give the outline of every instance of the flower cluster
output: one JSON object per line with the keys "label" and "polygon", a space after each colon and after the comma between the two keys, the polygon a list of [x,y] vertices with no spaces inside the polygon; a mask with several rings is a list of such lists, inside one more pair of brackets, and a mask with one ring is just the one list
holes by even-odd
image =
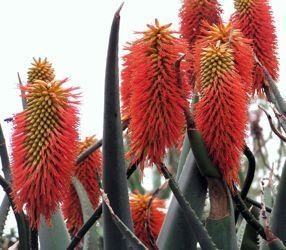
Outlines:
{"label": "flower cluster", "polygon": [[77,95],[73,94],[74,88],[62,88],[66,80],[48,82],[37,80],[31,84],[27,84],[23,89],[26,93],[27,105],[27,109],[22,112],[15,115],[14,122],[14,129],[12,138],[13,160],[12,164],[13,194],[17,209],[20,210],[25,204],[30,221],[32,227],[37,228],[41,213],[45,218],[49,222],[53,213],[63,198],[64,193],[69,184],[76,152],[77,130],[78,120]]}
{"label": "flower cluster", "polygon": [[186,39],[189,43],[190,49],[192,49],[196,41],[199,37],[201,35],[202,27],[203,22],[207,22],[210,24],[220,24],[222,21],[220,15],[222,11],[220,5],[217,0],[184,0],[179,14],[180,20],[181,25],[180,30],[182,37]]}
{"label": "flower cluster", "polygon": [[247,104],[248,100],[246,95],[243,81],[236,67],[233,50],[228,43],[223,44],[211,45],[198,48],[198,66],[201,98],[195,107],[195,122],[198,129],[201,133],[209,151],[210,155],[219,168],[228,185],[232,187],[233,183],[238,182],[238,174],[240,162],[240,158],[244,145],[244,140],[247,117]]}
{"label": "flower cluster", "polygon": [[274,80],[277,80],[278,76],[278,61],[276,53],[277,47],[277,40],[275,32],[275,28],[273,24],[273,20],[268,0],[234,0],[236,10],[232,17],[232,20],[236,28],[239,28],[246,37],[253,40],[253,48],[255,56],[259,61],[259,63],[257,62],[254,67],[254,91],[261,93],[262,88],[265,83],[265,78],[263,70],[259,64],[261,63],[269,73]]}
{"label": "flower cluster", "polygon": [[148,247],[152,248],[152,244],[150,241],[151,236],[155,240],[157,239],[163,222],[165,217],[165,213],[164,211],[165,205],[165,201],[160,199],[156,198],[151,201],[152,195],[148,193],[142,196],[139,192],[134,192],[136,193],[130,194],[130,206],[134,227],[135,235]]}
{"label": "flower cluster", "polygon": [[[148,25],[148,30],[142,33],[143,36],[128,46],[129,53],[124,58],[125,63],[122,75],[122,84],[121,88],[123,108],[123,114],[130,117],[130,123],[129,127],[131,142],[128,157],[134,162],[140,159],[144,162],[159,164],[162,160],[166,149],[176,144],[182,135],[185,118],[184,117],[184,109],[188,107],[187,97],[188,87],[184,77],[184,81],[180,86],[177,82],[174,65],[181,55],[181,53],[188,54],[186,42],[174,36],[174,32],[169,29],[170,24],[161,26],[156,19],[155,25]],[[187,63],[182,63],[182,69],[183,75],[187,67]],[[140,167],[143,168],[143,163]]]}
{"label": "flower cluster", "polygon": [[[241,31],[235,28],[231,22],[227,24],[223,24],[215,25],[217,24],[210,25],[205,22],[202,26],[202,36],[198,41],[196,47],[205,47],[211,44],[215,44],[219,43],[223,44],[227,43],[233,51],[234,62],[237,70],[241,76],[245,91],[247,94],[251,94],[253,90],[253,79],[252,75],[253,71],[253,55],[252,40],[245,38]],[[196,61],[199,63],[199,60]],[[197,83],[200,84],[200,82]]]}

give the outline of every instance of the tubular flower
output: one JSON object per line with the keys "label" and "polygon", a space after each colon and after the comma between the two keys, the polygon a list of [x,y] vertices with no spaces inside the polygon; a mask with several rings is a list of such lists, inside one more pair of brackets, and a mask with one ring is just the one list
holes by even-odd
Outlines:
{"label": "tubular flower", "polygon": [[[253,70],[253,53],[252,44],[250,39],[245,38],[241,31],[237,29],[235,29],[231,23],[226,24],[222,24],[216,25],[217,24],[210,25],[204,22],[202,30],[202,38],[198,40],[199,47],[208,47],[209,43],[216,44],[219,42],[221,44],[228,44],[233,51],[234,60],[235,66],[240,76],[241,76],[245,91],[248,93],[252,93],[253,81],[253,76],[252,78]],[[196,63],[200,63],[199,61]]]}
{"label": "tubular flower", "polygon": [[183,0],[183,4],[179,14],[181,26],[180,30],[182,35],[188,42],[191,50],[194,45],[197,39],[201,34],[202,22],[206,21],[211,24],[217,24],[221,23],[221,19],[220,15],[222,11],[220,5],[217,0]]}
{"label": "tubular flower", "polygon": [[[244,35],[248,38],[253,40],[253,49],[255,54],[257,58],[269,73],[274,80],[277,80],[278,76],[278,61],[276,52],[277,46],[276,36],[275,32],[275,28],[273,24],[273,20],[268,0],[235,0],[234,2],[236,10],[232,17],[234,24],[237,28],[241,29]],[[258,91],[256,92],[260,93],[265,81],[264,73],[259,64],[255,62],[254,79],[254,88],[253,92]]]}
{"label": "tubular flower", "polygon": [[[101,176],[101,152],[97,150],[91,154],[88,158],[81,163],[79,165],[75,166],[75,170],[74,174],[81,183],[85,189],[92,205],[95,210],[99,202],[100,192],[97,180],[96,172]],[[83,218],[80,200],[74,187],[71,183],[64,198],[63,207],[63,213],[67,224],[67,228],[73,237],[79,230],[83,224]],[[78,145],[79,149],[78,154],[82,153],[86,149],[97,141],[94,137],[88,137]]]}
{"label": "tubular flower", "polygon": [[244,147],[244,140],[247,118],[247,97],[244,90],[242,80],[235,67],[234,55],[233,51],[228,44],[216,45],[218,46],[210,45],[201,49],[201,52],[196,60],[199,60],[199,68],[200,74],[201,90],[200,88],[201,97],[195,108],[195,122],[198,129],[201,133],[211,156],[214,162],[219,168],[227,184],[232,188],[232,184],[238,182],[238,174],[240,162],[240,157]]}
{"label": "tubular flower", "polygon": [[42,61],[40,57],[37,61],[35,58],[33,58],[34,62],[33,61],[32,66],[28,71],[28,83],[32,83],[36,80],[41,80],[47,82],[53,81],[55,77],[54,70],[51,63],[48,62],[47,58],[46,58]]}
{"label": "tubular flower", "polygon": [[144,162],[159,164],[161,161],[166,149],[169,148],[177,143],[182,133],[185,119],[183,110],[188,107],[187,97],[188,93],[187,85],[185,79],[185,69],[188,67],[186,62],[182,62],[181,71],[184,78],[180,87],[176,79],[176,74],[174,66],[181,53],[187,54],[187,47],[185,42],[173,36],[173,32],[169,30],[170,24],[161,26],[156,19],[155,26],[148,24],[149,30],[143,33],[143,37],[135,42],[130,48],[132,53],[132,60],[126,60],[126,69],[130,67],[133,76],[123,79],[121,90],[125,88],[124,85],[129,83],[130,98],[128,99],[126,94],[122,95],[123,106],[129,103],[130,119],[129,129],[131,141],[127,156],[133,163],[138,160],[141,160],[141,170],[143,170]]}
{"label": "tubular flower", "polygon": [[15,116],[14,123],[14,129],[12,137],[12,149],[13,163],[12,161],[13,196],[18,211],[25,205],[32,228],[36,228],[39,223],[40,215],[43,215],[49,224],[52,215],[62,199],[64,193],[70,182],[73,162],[75,158],[76,148],[78,118],[77,99],[78,95],[72,93],[75,88],[63,88],[62,85],[67,80],[47,82],[37,80],[32,84],[28,84],[22,89],[26,92],[27,104],[27,109]]}
{"label": "tubular flower", "polygon": [[164,213],[165,205],[165,201],[157,198],[155,199],[151,201],[153,195],[149,194],[142,195],[138,192],[133,193],[135,194],[130,194],[130,206],[134,227],[135,234],[148,248],[152,249],[152,242],[150,239],[151,236],[156,241],[160,231],[163,222],[165,217],[165,211]]}
{"label": "tubular flower", "polygon": [[136,52],[135,45],[140,46],[139,42],[135,41],[134,43],[129,43],[125,48],[125,50],[129,52],[127,54],[123,56],[123,61],[124,61],[123,65],[123,69],[121,73],[122,82],[121,85],[121,92],[122,108],[121,106],[122,112],[122,120],[127,120],[130,116],[130,103],[131,95],[130,86],[133,76],[134,67],[136,69],[135,65],[132,62],[136,60],[136,56],[134,52],[135,50]]}

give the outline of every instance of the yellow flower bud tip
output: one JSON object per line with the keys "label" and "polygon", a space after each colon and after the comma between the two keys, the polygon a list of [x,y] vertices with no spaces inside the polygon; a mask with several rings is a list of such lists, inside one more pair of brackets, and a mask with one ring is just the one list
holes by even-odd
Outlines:
{"label": "yellow flower bud tip", "polygon": [[201,68],[200,72],[202,81],[202,86],[206,86],[211,83],[210,79],[215,78],[220,76],[222,72],[223,72],[234,69],[234,65],[233,61],[232,50],[227,44],[223,44],[218,47],[212,45],[202,49],[201,58]]}
{"label": "yellow flower bud tip", "polygon": [[40,57],[37,61],[34,57],[33,60],[32,66],[28,71],[28,83],[32,83],[36,80],[42,80],[48,82],[52,81],[55,77],[54,70],[51,63],[49,62],[48,61],[46,57],[43,61]]}
{"label": "yellow flower bud tip", "polygon": [[142,33],[144,34],[143,40],[158,43],[160,43],[162,39],[163,41],[164,42],[170,41],[173,39],[173,35],[175,32],[169,29],[172,24],[172,23],[160,26],[159,22],[156,18],[155,21],[155,25],[147,24],[147,27],[150,29]]}
{"label": "yellow flower bud tip", "polygon": [[96,143],[97,139],[96,141],[95,135],[88,137],[86,137],[84,141],[80,142],[78,146],[79,148],[79,154],[81,153],[93,144]]}
{"label": "yellow flower bud tip", "polygon": [[254,0],[235,0],[234,2],[234,6],[237,11],[241,12],[245,12],[249,10],[251,5],[253,1]]}

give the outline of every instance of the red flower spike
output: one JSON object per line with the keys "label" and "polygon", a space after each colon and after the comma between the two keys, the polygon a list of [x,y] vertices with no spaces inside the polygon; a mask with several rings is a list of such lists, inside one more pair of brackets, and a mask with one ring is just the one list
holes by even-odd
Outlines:
{"label": "red flower spike", "polygon": [[132,60],[126,60],[126,69],[131,66],[132,77],[128,77],[123,80],[121,89],[125,89],[124,85],[129,83],[129,99],[126,94],[122,95],[123,107],[129,103],[130,119],[129,129],[131,141],[129,151],[127,156],[133,163],[141,158],[141,170],[143,170],[144,162],[148,161],[151,166],[152,163],[159,164],[161,161],[166,149],[178,143],[179,138],[183,131],[185,119],[183,110],[188,107],[187,96],[188,98],[188,88],[185,79],[185,72],[188,66],[186,62],[182,62],[181,69],[183,80],[182,85],[178,86],[174,65],[178,58],[183,54],[187,54],[187,46],[184,41],[173,36],[173,32],[169,30],[170,24],[161,26],[156,19],[155,26],[148,25],[149,30],[143,33],[143,37],[135,42],[130,48],[132,55]]}
{"label": "red flower spike", "polygon": [[[201,31],[202,35],[201,39],[198,40],[198,47],[206,47],[210,44],[217,44],[219,41],[221,44],[228,43],[233,52],[235,66],[240,76],[241,76],[245,91],[250,94],[252,93],[253,89],[253,76],[252,78],[253,70],[253,53],[252,44],[250,39],[245,38],[241,31],[237,29],[235,29],[231,23],[226,24],[222,24],[216,25],[217,24],[210,25],[205,22]],[[199,59],[196,63],[200,63]],[[199,88],[201,86],[196,86]],[[198,81],[198,85],[200,84]]]}
{"label": "red flower spike", "polygon": [[160,199],[156,198],[152,201],[149,212],[148,209],[148,205],[153,195],[149,194],[142,195],[138,192],[133,193],[135,194],[130,194],[130,206],[134,227],[135,234],[142,242],[145,245],[152,250],[152,244],[150,240],[150,233],[146,227],[148,219],[148,212],[149,214],[149,222],[151,233],[155,240],[157,239],[163,222],[165,217],[165,211],[164,213],[165,205],[165,201]]}
{"label": "red flower spike", "polygon": [[12,137],[12,177],[13,197],[18,211],[25,205],[32,229],[37,227],[39,223],[40,215],[43,215],[49,224],[52,215],[62,199],[65,191],[69,184],[76,151],[78,116],[77,101],[78,95],[71,93],[76,89],[72,88],[66,89],[62,87],[63,83],[67,80],[61,81],[53,81],[48,83],[43,81],[34,81],[33,84],[28,84],[22,89],[26,92],[27,105],[27,109],[15,116],[14,123],[14,129]]}
{"label": "red flower spike", "polygon": [[199,68],[195,70],[200,71],[200,75],[201,89],[200,88],[201,97],[195,108],[195,122],[198,129],[201,133],[211,156],[214,162],[219,168],[227,184],[232,188],[233,183],[238,182],[238,174],[240,162],[240,157],[244,147],[244,140],[247,118],[247,97],[243,85],[242,80],[235,67],[234,55],[233,51],[228,44],[217,45],[215,46],[211,45],[201,49],[200,57],[195,59],[199,61]]}
{"label": "red flower spike", "polygon": [[[136,68],[134,64],[133,63],[136,59],[136,55],[134,55],[134,49],[136,52],[135,46],[140,46],[140,43],[137,41],[133,42],[126,45],[125,50],[129,52],[127,54],[123,56],[123,61],[124,61],[123,65],[123,69],[121,73],[122,82],[121,85],[121,94],[122,108],[121,106],[122,114],[122,120],[124,120],[129,119],[130,115],[130,101],[131,97],[130,84],[134,76],[133,72]],[[137,60],[138,62],[138,57]]]}
{"label": "red flower spike", "polygon": [[[99,202],[100,192],[97,180],[96,172],[101,177],[101,152],[98,150],[91,154],[88,158],[81,163],[75,167],[75,172],[74,174],[84,187],[86,191],[93,208],[96,209]],[[65,197],[63,203],[63,213],[66,220],[67,228],[73,237],[79,230],[83,224],[83,218],[81,206],[80,201],[75,189],[71,183]],[[79,143],[79,148],[78,155],[82,152],[97,141],[94,137],[87,137],[83,142]]]}
{"label": "red flower spike", "polygon": [[211,24],[220,24],[222,21],[220,15],[222,11],[221,7],[217,0],[183,0],[183,4],[180,11],[179,16],[181,20],[181,26],[180,30],[183,37],[187,40],[189,44],[189,48],[192,49],[196,41],[201,34],[202,22],[206,21]]}
{"label": "red flower spike", "polygon": [[[236,10],[232,17],[233,22],[236,27],[242,30],[243,34],[248,38],[253,40],[253,48],[254,52],[258,59],[270,74],[273,79],[276,80],[278,79],[278,61],[276,52],[277,48],[277,40],[275,32],[271,10],[269,5],[268,0],[235,0],[234,3]],[[254,77],[254,88],[253,92],[257,91],[259,93],[261,92],[262,88],[265,83],[265,78],[264,73],[259,64],[255,62]]]}

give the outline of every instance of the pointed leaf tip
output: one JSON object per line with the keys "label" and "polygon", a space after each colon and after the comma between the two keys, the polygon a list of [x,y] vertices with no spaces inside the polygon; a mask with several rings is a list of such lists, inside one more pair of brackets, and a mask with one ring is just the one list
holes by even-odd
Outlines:
{"label": "pointed leaf tip", "polygon": [[114,17],[115,16],[116,17],[120,17],[120,13],[122,8],[124,4],[124,3],[123,1],[115,13]]}

